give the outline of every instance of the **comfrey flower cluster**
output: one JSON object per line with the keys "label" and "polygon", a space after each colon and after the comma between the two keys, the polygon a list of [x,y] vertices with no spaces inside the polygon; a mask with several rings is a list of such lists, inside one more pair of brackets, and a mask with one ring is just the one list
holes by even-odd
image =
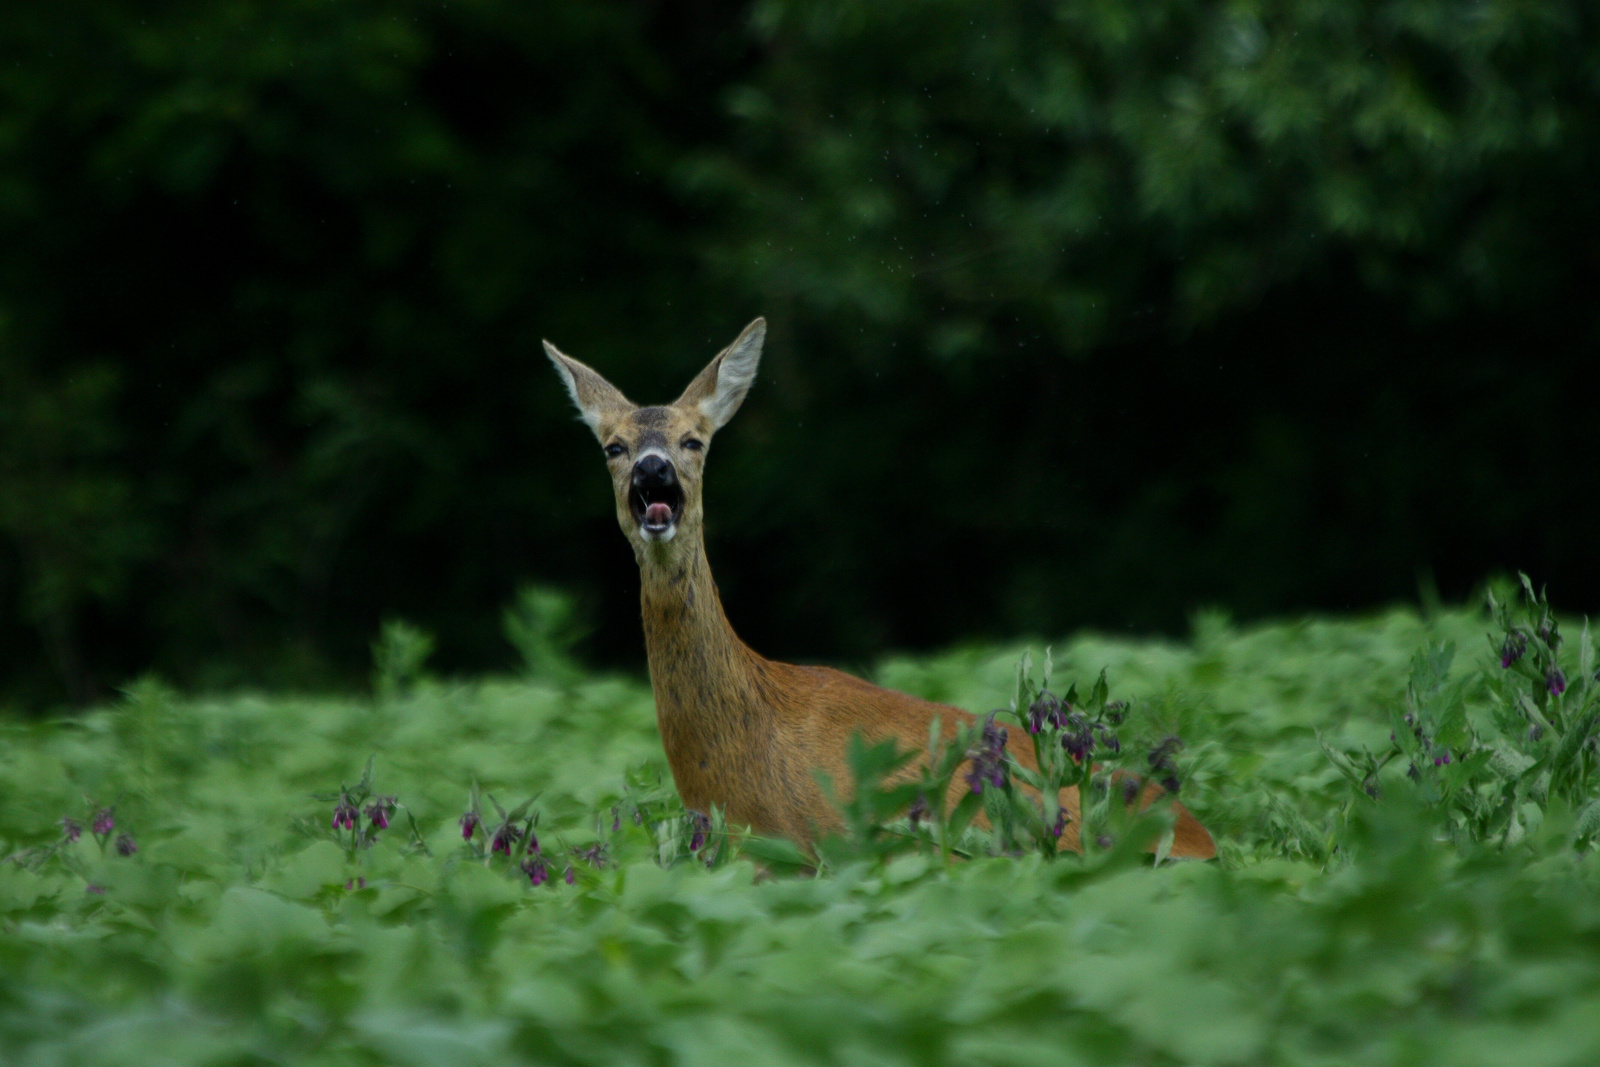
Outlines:
{"label": "comfrey flower cluster", "polygon": [[[491,854],[503,854],[510,857],[523,836],[523,830],[506,821],[491,834]],[[539,844],[536,836],[530,832],[528,850],[534,853],[539,853]]]}
{"label": "comfrey flower cluster", "polygon": [[[360,803],[364,790],[360,790],[354,795],[348,790],[340,790],[332,814],[331,826],[334,831],[346,831],[362,839],[365,844],[370,844],[377,832],[388,828],[392,817],[398,805],[397,798],[393,796],[380,796],[372,798],[363,810]],[[362,830],[362,820],[363,812],[367,821],[364,834]]]}
{"label": "comfrey flower cluster", "polygon": [[535,887],[542,885],[548,880],[549,875],[548,866],[538,854],[538,848],[534,847],[520,865],[520,870],[528,877],[530,886]]}
{"label": "comfrey flower cluster", "polygon": [[1180,791],[1181,781],[1176,772],[1175,754],[1182,749],[1182,742],[1175,736],[1167,736],[1147,756],[1151,776],[1156,778],[1167,793],[1175,795]]}
{"label": "comfrey flower cluster", "polygon": [[[1552,695],[1560,695],[1566,691],[1568,683],[1565,673],[1555,662],[1555,656],[1562,641],[1558,625],[1554,619],[1547,618],[1540,621],[1534,632],[1548,651],[1549,663],[1544,667],[1543,680],[1546,690]],[[1530,634],[1521,628],[1508,631],[1499,649],[1501,669],[1510,669],[1522,660],[1528,649]]]}
{"label": "comfrey flower cluster", "polygon": [[1087,714],[1069,701],[1063,701],[1045,689],[1030,706],[1025,721],[1031,736],[1051,729],[1060,731],[1061,747],[1079,764],[1089,759],[1097,746],[1110,756],[1120,752],[1121,744],[1115,729],[1125,718],[1127,706],[1123,701],[1107,702],[1102,712],[1103,721],[1097,723]]}
{"label": "comfrey flower cluster", "polygon": [[[550,881],[551,867],[543,853],[535,828],[538,820],[537,812],[531,814],[532,798],[507,813],[491,796],[480,796],[475,785],[471,794],[469,810],[460,817],[459,825],[463,841],[467,842],[472,854],[486,864],[493,864],[499,857],[504,856],[508,864],[506,869],[520,872],[534,888]],[[483,816],[483,800],[492,806],[499,821],[490,829]],[[485,833],[488,849],[476,843],[481,828]]]}
{"label": "comfrey flower cluster", "polygon": [[[1453,757],[1449,748],[1441,746],[1435,751],[1434,740],[1426,732],[1414,712],[1406,712],[1402,717],[1402,721],[1410,728],[1414,739],[1420,747],[1423,761],[1431,760],[1433,767],[1442,767],[1452,763]],[[1416,762],[1409,763],[1407,775],[1415,780],[1420,776]],[[1391,731],[1390,740],[1395,741],[1397,736]]]}
{"label": "comfrey flower cluster", "polygon": [[[313,795],[313,799],[332,804],[329,824],[334,840],[344,851],[353,864],[359,852],[372,846],[380,832],[389,830],[400,805],[396,796],[378,795],[372,790],[373,760],[369,759],[361,778],[355,785],[341,784],[337,791]],[[408,848],[426,851],[425,846],[412,823]]]}
{"label": "comfrey flower cluster", "polygon": [[[115,809],[111,806],[97,808],[88,819],[90,830],[103,855],[109,845],[119,856],[130,857],[138,852],[138,846],[132,835],[125,831],[117,834],[113,843],[113,835],[116,831]],[[83,831],[83,823],[71,817],[62,817],[59,821],[62,831],[62,844],[70,845],[79,841]]]}
{"label": "comfrey flower cluster", "polygon": [[1006,783],[1005,749],[1009,732],[995,722],[996,712],[991,712],[984,721],[979,745],[967,753],[971,763],[965,778],[973,794],[981,794],[986,784],[1002,789]]}
{"label": "comfrey flower cluster", "polygon": [[699,852],[705,845],[708,835],[714,826],[710,817],[703,813],[691,810],[688,814],[692,828],[691,840],[688,847],[690,852]]}

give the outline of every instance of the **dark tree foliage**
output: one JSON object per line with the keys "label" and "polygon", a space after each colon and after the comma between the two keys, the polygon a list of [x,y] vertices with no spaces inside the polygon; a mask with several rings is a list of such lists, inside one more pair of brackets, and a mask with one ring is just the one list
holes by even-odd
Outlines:
{"label": "dark tree foliage", "polygon": [[636,400],[665,400],[755,313],[774,326],[758,389],[718,444],[708,491],[715,567],[736,626],[764,652],[844,658],[982,633],[1054,632],[1073,625],[1176,627],[1201,602],[1249,613],[1361,606],[1413,594],[1420,570],[1457,596],[1493,567],[1524,567],[1586,603],[1600,593],[1589,408],[1596,384],[1600,42],[1594,9],[1578,2],[987,3],[348,2],[56,2],[14,3],[0,25],[0,659],[14,700],[84,700],[151,666],[192,685],[359,678],[380,619],[404,615],[437,632],[443,666],[473,670],[510,661],[497,621],[518,583],[555,582],[585,592],[597,625],[589,656],[638,663],[635,582],[595,449],[538,352],[542,335],[603,370]]}

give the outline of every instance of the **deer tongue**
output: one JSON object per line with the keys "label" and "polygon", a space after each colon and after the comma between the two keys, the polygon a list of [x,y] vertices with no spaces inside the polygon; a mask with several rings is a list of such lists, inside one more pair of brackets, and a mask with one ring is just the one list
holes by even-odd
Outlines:
{"label": "deer tongue", "polygon": [[649,504],[645,511],[644,519],[645,525],[656,526],[664,526],[670,523],[672,516],[672,510],[670,505],[658,502]]}

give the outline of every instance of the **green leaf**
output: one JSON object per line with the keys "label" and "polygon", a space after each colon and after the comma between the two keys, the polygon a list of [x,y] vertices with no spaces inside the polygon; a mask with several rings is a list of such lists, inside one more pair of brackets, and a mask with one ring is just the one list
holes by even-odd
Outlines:
{"label": "green leaf", "polygon": [[1108,694],[1107,675],[1106,670],[1102,668],[1088,698],[1088,704],[1095,709],[1102,709],[1106,702]]}
{"label": "green leaf", "polygon": [[1575,841],[1594,840],[1600,837],[1600,798],[1595,798],[1580,810],[1574,821],[1572,836]]}
{"label": "green leaf", "polygon": [[968,790],[963,795],[948,819],[946,827],[946,841],[953,843],[958,841],[972,820],[983,805],[983,795]]}

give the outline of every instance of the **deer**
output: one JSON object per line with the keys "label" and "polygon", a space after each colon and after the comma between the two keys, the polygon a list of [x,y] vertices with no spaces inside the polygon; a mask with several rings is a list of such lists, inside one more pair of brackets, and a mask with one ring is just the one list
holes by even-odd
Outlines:
{"label": "deer", "polygon": [[[762,657],[740,640],[727,618],[705,551],[703,492],[705,469],[712,439],[740,408],[754,381],[766,334],[766,321],[758,317],[700,371],[674,403],[657,406],[638,406],[592,368],[544,341],[544,349],[583,421],[598,439],[611,477],[616,517],[635,555],[641,579],[641,615],[657,723],[674,784],[686,809],[703,813],[720,806],[729,825],[743,825],[762,835],[787,838],[804,848],[843,825],[823,783],[850,783],[847,752],[853,735],[871,744],[893,739],[903,751],[924,745],[936,717],[945,744],[978,720],[965,710],[885,689],[831,667],[787,664]],[[1167,803],[1174,820],[1169,856],[1207,860],[1216,854],[1210,833],[1181,805],[1150,783],[1139,803]],[[1067,786],[1058,799],[1067,816],[1060,847],[1079,852],[1080,803],[1076,786]],[[1033,754],[1020,745],[1009,756],[1027,768],[1036,768]],[[957,803],[965,783],[956,775],[946,803]]]}

